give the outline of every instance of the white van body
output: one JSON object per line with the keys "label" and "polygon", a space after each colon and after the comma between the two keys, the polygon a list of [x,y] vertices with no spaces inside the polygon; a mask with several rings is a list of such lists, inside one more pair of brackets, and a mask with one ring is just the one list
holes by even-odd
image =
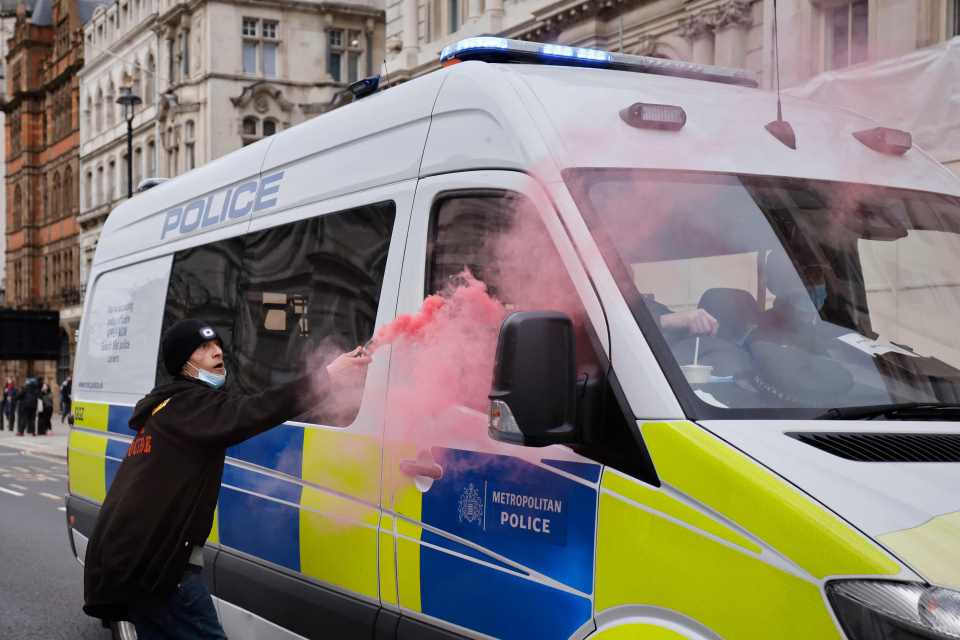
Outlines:
{"label": "white van body", "polygon": [[[373,359],[358,412],[347,427],[291,422],[229,450],[215,526],[206,548],[206,572],[225,631],[232,638],[354,637],[853,638],[828,599],[827,583],[840,579],[878,579],[960,590],[960,465],[956,462],[868,462],[839,457],[789,434],[957,434],[953,421],[796,420],[790,412],[761,419],[692,416],[636,319],[566,178],[568,171],[619,169],[791,178],[960,196],[960,180],[915,147],[902,156],[878,153],[850,135],[878,124],[854,114],[788,98],[782,107],[799,140],[793,151],[762,127],[775,116],[775,96],[753,88],[623,70],[464,61],[296,126],[136,196],[110,214],[99,241],[86,297],[74,378],[75,423],[70,436],[70,533],[79,561],[109,484],[133,435],[126,424],[132,405],[154,387],[172,269],[189,252],[290,224],[378,203],[392,203],[392,221],[373,327],[379,329],[399,315],[416,313],[426,296],[433,211],[450,194],[517,193],[536,209],[574,288],[596,348],[616,378],[618,405],[654,472],[644,477],[577,446],[524,447],[487,437],[487,414],[463,406],[430,418],[459,424],[458,428],[430,430],[430,440],[399,438],[389,409],[392,390],[402,382],[404,359],[385,347]],[[680,132],[629,127],[617,114],[637,102],[683,107],[687,120]],[[436,479],[404,476],[399,463],[443,450],[471,462]],[[479,435],[463,447],[464,428]]]}

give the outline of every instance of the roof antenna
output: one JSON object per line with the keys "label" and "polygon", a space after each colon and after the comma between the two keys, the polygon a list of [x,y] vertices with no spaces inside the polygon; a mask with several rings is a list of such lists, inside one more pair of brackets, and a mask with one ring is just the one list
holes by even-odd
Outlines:
{"label": "roof antenna", "polygon": [[774,17],[773,24],[773,47],[777,96],[777,119],[765,125],[765,128],[776,138],[785,145],[792,149],[796,150],[796,137],[793,129],[789,122],[783,120],[780,89],[780,74],[778,36],[777,0],[773,0]]}

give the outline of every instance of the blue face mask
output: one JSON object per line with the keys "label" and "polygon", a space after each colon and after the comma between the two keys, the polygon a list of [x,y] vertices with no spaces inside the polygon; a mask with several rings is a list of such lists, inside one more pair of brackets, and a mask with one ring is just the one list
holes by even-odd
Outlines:
{"label": "blue face mask", "polygon": [[827,289],[825,284],[821,284],[808,288],[808,292],[815,306],[818,311],[822,309],[825,303],[827,296]]}
{"label": "blue face mask", "polygon": [[224,386],[226,378],[226,374],[217,374],[201,369],[190,363],[189,364],[197,371],[195,378],[207,384],[214,389],[219,389]]}

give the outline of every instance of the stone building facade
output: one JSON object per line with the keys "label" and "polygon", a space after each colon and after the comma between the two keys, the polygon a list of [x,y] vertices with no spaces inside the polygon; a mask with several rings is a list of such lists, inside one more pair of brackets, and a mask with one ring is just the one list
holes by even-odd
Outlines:
{"label": "stone building facade", "polygon": [[[771,87],[771,70],[773,0],[386,0],[388,67],[391,79],[402,80],[436,69],[441,48],[465,37],[494,34],[512,38],[557,43],[749,69],[757,72],[762,86]],[[960,29],[960,2],[955,0],[779,0],[777,9],[783,86],[800,83],[825,70],[900,55],[956,35]]]}
{"label": "stone building facade", "polygon": [[81,72],[81,279],[85,281],[102,224],[113,207],[126,196],[126,124],[115,101],[120,86],[131,84],[143,101],[133,119],[133,184],[145,177],[173,177],[327,110],[336,93],[343,91],[350,82],[377,73],[384,57],[384,14],[380,0],[358,0],[334,3],[305,0],[264,0],[256,3],[227,0],[115,0],[98,10],[83,32],[87,67]]}
{"label": "stone building facade", "polygon": [[99,3],[95,0],[39,0],[29,18],[25,9],[19,10],[6,57],[5,143],[6,159],[6,306],[18,309],[55,309],[60,311],[61,335],[61,356],[59,361],[3,363],[5,368],[21,380],[27,375],[41,375],[47,380],[62,379],[71,370],[74,336],[79,326],[82,297],[79,274],[78,222],[79,195],[79,83],[77,75],[83,64],[83,50],[80,44],[80,30]]}

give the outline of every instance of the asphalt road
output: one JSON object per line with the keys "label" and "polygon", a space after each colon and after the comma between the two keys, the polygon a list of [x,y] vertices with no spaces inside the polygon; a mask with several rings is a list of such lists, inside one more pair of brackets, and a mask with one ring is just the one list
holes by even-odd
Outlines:
{"label": "asphalt road", "polygon": [[[82,568],[72,555],[66,531],[63,497],[67,489],[65,460],[0,445],[0,640],[109,640],[110,635],[97,621],[82,613]],[[28,435],[19,441],[32,440]]]}

